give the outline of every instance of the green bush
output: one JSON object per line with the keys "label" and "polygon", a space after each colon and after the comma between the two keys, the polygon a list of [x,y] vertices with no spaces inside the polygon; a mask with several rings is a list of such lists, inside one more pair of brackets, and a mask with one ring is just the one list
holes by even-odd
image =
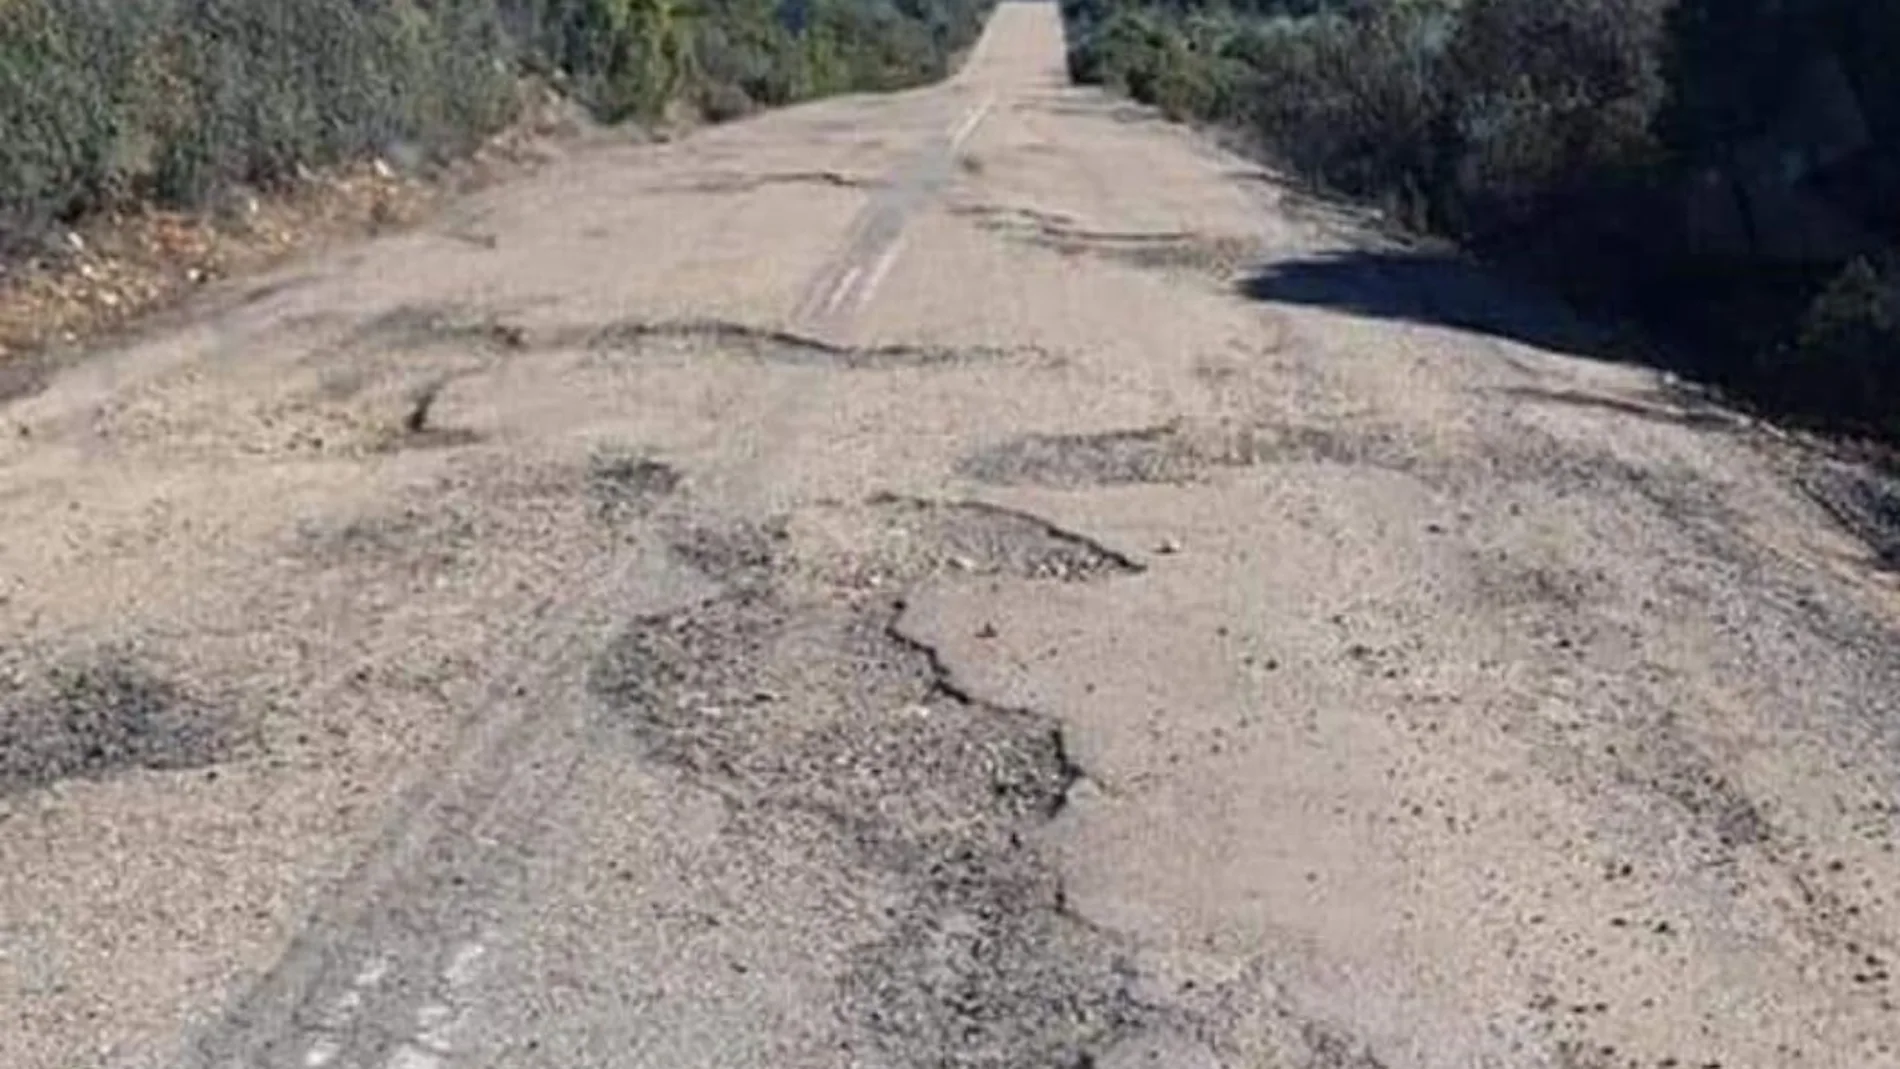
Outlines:
{"label": "green bush", "polygon": [[1900,273],[1890,261],[1880,267],[1862,257],[1849,264],[1810,304],[1792,344],[1780,347],[1763,364],[1760,386],[1779,407],[1812,417],[1847,422],[1872,433],[1900,438]]}
{"label": "green bush", "polygon": [[33,241],[54,222],[69,221],[125,197],[191,205],[237,182],[268,186],[306,168],[382,152],[423,159],[459,154],[510,119],[522,68],[558,78],[603,119],[655,118],[680,100],[717,119],[825,93],[906,87],[940,76],[979,31],[990,0],[0,0],[0,255]]}
{"label": "green bush", "polygon": [[1542,194],[1566,188],[1578,180],[1600,182],[1604,173],[1647,165],[1656,151],[1651,125],[1666,93],[1661,74],[1663,0],[1473,0],[1463,9],[1450,52],[1450,97],[1457,133],[1458,197],[1483,201],[1486,215],[1516,217],[1533,211]]}
{"label": "green bush", "polygon": [[[1684,363],[1770,407],[1849,421],[1900,437],[1900,347],[1894,324],[1895,267],[1789,260],[1789,228],[1804,218],[1842,220],[1824,235],[1834,247],[1900,246],[1900,47],[1900,5],[1845,0],[1342,0],[1065,0],[1072,75],[1159,105],[1173,115],[1235,123],[1294,173],[1343,193],[1380,203],[1405,225],[1436,230],[1622,316],[1639,317],[1689,349]],[[1712,216],[1708,190],[1744,189],[1736,213],[1766,205],[1782,241],[1763,242],[1757,218]],[[1807,305],[1816,281],[1840,273]]]}
{"label": "green bush", "polygon": [[446,5],[432,13],[410,3],[349,0],[161,0],[132,4],[103,0],[12,0],[0,15],[0,236],[16,240],[55,219],[69,219],[115,199],[148,194],[168,202],[191,203],[232,182],[270,184],[309,166],[405,146],[433,153],[454,153],[507,120],[513,104],[513,79],[495,10],[480,3]]}
{"label": "green bush", "polygon": [[44,0],[15,0],[0,5],[0,239],[31,233],[48,219],[83,212],[114,196],[117,186],[136,170],[143,139],[139,113],[149,107],[150,58],[143,50],[153,23],[142,7],[105,0],[64,0],[57,6]]}

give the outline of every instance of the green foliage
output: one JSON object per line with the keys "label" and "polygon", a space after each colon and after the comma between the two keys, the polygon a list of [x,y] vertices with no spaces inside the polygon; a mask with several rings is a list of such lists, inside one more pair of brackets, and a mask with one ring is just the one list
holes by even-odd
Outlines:
{"label": "green foliage", "polygon": [[522,68],[557,78],[604,119],[657,119],[677,102],[718,119],[826,93],[897,88],[938,78],[977,35],[991,0],[0,0],[0,253],[47,228],[123,198],[144,197],[190,205],[234,183],[269,185],[310,166],[398,150],[407,158],[445,157],[462,152],[510,119]]}
{"label": "green foliage", "polygon": [[1487,211],[1515,216],[1536,210],[1539,194],[1568,186],[1574,178],[1645,164],[1655,149],[1650,124],[1665,95],[1660,69],[1662,6],[1657,0],[1473,0],[1463,9],[1451,50],[1451,107],[1456,125],[1460,196],[1485,199]]}
{"label": "green foliage", "polygon": [[[1234,124],[1297,174],[1346,194],[1381,203],[1403,224],[1449,234],[1621,314],[1639,315],[1688,345],[1713,352],[1701,370],[1770,408],[1844,419],[1900,438],[1900,333],[1895,326],[1895,267],[1791,260],[1771,249],[1800,248],[1802,219],[1833,219],[1829,248],[1842,247],[1841,230],[1900,249],[1900,22],[1900,4],[1844,0],[1300,0],[1065,0],[1072,75],[1156,104],[1171,115]],[[1718,204],[1730,182],[1744,222],[1691,218],[1685,204],[1710,183],[1696,205]],[[1708,225],[1727,226],[1720,256],[1709,253]]]}
{"label": "green foliage", "polygon": [[1900,439],[1900,351],[1900,273],[1890,261],[1880,268],[1864,257],[1851,262],[1810,304],[1792,344],[1780,347],[1762,366],[1764,385],[1775,390],[1784,406],[1804,415],[1844,420],[1870,432]]}
{"label": "green foliage", "polygon": [[148,193],[173,202],[193,202],[231,181],[268,184],[294,173],[296,168],[404,146],[442,153],[457,151],[509,118],[514,87],[494,9],[478,4],[447,5],[432,14],[408,3],[347,0],[157,0],[133,4],[104,0],[12,0],[0,12],[0,237],[16,237],[52,219],[78,215],[117,198]]}

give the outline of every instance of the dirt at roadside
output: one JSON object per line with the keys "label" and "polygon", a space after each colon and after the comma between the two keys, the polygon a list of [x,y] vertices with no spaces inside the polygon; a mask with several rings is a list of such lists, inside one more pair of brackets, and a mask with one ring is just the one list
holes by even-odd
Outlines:
{"label": "dirt at roadside", "polygon": [[521,119],[482,144],[466,158],[436,168],[408,167],[378,157],[307,174],[298,184],[266,191],[235,189],[202,210],[188,211],[133,204],[93,217],[50,239],[37,255],[0,259],[0,399],[27,392],[62,351],[127,328],[144,315],[180,304],[219,280],[251,274],[323,245],[408,227],[425,219],[447,198],[523,175],[554,158],[591,128],[581,109],[548,87],[523,85]]}

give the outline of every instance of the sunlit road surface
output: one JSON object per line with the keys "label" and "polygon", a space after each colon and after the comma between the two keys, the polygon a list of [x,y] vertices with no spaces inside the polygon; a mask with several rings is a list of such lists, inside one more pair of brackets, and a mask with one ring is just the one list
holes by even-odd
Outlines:
{"label": "sunlit road surface", "polygon": [[249,280],[0,409],[0,1064],[13,1069],[404,1069],[630,1067],[1756,1067],[1896,1065],[1895,602],[1863,551],[1796,487],[1789,447],[1666,391],[1649,372],[1578,359],[1584,328],[1456,263],[1416,260],[1195,133],[1066,82],[1055,8],[1006,3],[959,77],[916,93],[831,100],[645,147],[602,137],[528,180],[469,199],[434,224]]}

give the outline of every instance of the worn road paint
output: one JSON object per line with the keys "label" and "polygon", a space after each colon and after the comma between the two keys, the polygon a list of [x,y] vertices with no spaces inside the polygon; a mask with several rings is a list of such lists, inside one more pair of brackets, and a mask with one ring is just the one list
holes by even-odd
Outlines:
{"label": "worn road paint", "polygon": [[950,135],[950,146],[953,152],[958,150],[976,130],[987,116],[995,104],[995,99],[993,96],[986,99],[969,113]]}

